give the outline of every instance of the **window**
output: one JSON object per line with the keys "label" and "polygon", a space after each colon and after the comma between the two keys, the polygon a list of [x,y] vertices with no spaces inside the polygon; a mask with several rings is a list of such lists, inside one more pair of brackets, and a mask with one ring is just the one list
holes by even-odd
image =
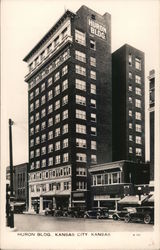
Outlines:
{"label": "window", "polygon": [[90,87],[91,94],[96,94],[96,85],[95,84],[91,84]]}
{"label": "window", "polygon": [[132,129],[132,123],[129,123],[129,129]]}
{"label": "window", "polygon": [[34,128],[31,128],[30,131],[30,135],[33,135],[34,133]]}
{"label": "window", "polygon": [[60,100],[59,100],[55,102],[55,110],[56,110],[60,108]]}
{"label": "window", "polygon": [[129,147],[129,153],[133,153],[133,151],[132,147]]}
{"label": "window", "polygon": [[129,141],[130,141],[134,140],[132,139],[132,135],[129,135]]}
{"label": "window", "polygon": [[62,106],[66,105],[68,102],[68,95],[67,95],[63,97],[62,100]]}
{"label": "window", "polygon": [[132,79],[132,74],[133,73],[129,72],[129,79]]}
{"label": "window", "polygon": [[46,147],[45,146],[41,148],[41,153],[42,155],[46,154]]}
{"label": "window", "polygon": [[87,173],[86,169],[82,167],[78,167],[77,169],[76,167],[76,175],[79,176],[86,176],[87,174]]}
{"label": "window", "polygon": [[96,135],[96,127],[91,127],[91,135]]}
{"label": "window", "polygon": [[48,101],[52,99],[53,95],[53,93],[51,89],[48,93]]}
{"label": "window", "polygon": [[36,137],[36,144],[37,146],[40,142],[40,137],[38,137],[40,136]]}
{"label": "window", "polygon": [[34,139],[30,140],[30,147],[33,147],[34,145]]}
{"label": "window", "polygon": [[136,99],[135,101],[135,105],[137,108],[141,108],[141,100]]}
{"label": "window", "polygon": [[59,58],[55,60],[55,67],[57,68],[60,64],[60,58]]}
{"label": "window", "polygon": [[66,110],[62,112],[62,120],[64,120],[68,118],[68,110]]}
{"label": "window", "polygon": [[97,163],[97,156],[92,154],[91,155],[91,163]]}
{"label": "window", "polygon": [[41,118],[45,117],[46,113],[46,110],[44,109],[42,109],[41,114]]}
{"label": "window", "polygon": [[48,147],[48,153],[54,152],[53,151],[53,144],[49,144]]}
{"label": "window", "polygon": [[92,57],[90,57],[90,65],[96,67],[96,58]]}
{"label": "window", "polygon": [[135,81],[137,84],[141,84],[141,77],[137,75],[135,75]]}
{"label": "window", "polygon": [[142,156],[142,149],[140,148],[136,148],[136,156]]}
{"label": "window", "polygon": [[68,146],[68,138],[67,138],[63,140],[63,148],[67,148]]}
{"label": "window", "polygon": [[41,142],[45,142],[46,140],[46,134],[42,134],[41,138]]}
{"label": "window", "polygon": [[48,114],[52,113],[53,111],[53,105],[52,104],[48,106]]}
{"label": "window", "polygon": [[132,110],[129,110],[129,116],[132,116]]}
{"label": "window", "polygon": [[86,112],[78,109],[76,109],[76,118],[77,118],[81,119],[86,120]]}
{"label": "window", "polygon": [[48,140],[53,139],[53,131],[49,131],[48,136]]}
{"label": "window", "polygon": [[94,40],[90,40],[90,48],[94,50],[96,50],[96,42]]}
{"label": "window", "polygon": [[139,70],[141,70],[141,60],[139,58],[135,58],[135,68]]}
{"label": "window", "polygon": [[31,159],[34,158],[34,151],[30,151],[30,157]]}
{"label": "window", "polygon": [[39,111],[38,113],[36,113],[35,117],[35,121],[38,121],[40,117]]}
{"label": "window", "polygon": [[136,124],[136,132],[142,132],[142,128],[140,124]]}
{"label": "window", "polygon": [[46,167],[46,159],[43,159],[42,162],[42,167]]}
{"label": "window", "polygon": [[129,63],[129,65],[132,66],[132,56],[133,55],[129,54],[129,59],[128,57]]}
{"label": "window", "polygon": [[142,96],[141,95],[141,89],[136,87],[135,92],[136,90],[136,95]]}
{"label": "window", "polygon": [[86,125],[76,124],[76,133],[86,134]]}
{"label": "window", "polygon": [[46,100],[45,96],[44,94],[41,98],[41,105],[43,105],[44,104]]}
{"label": "window", "polygon": [[86,98],[85,97],[80,95],[76,95],[76,103],[82,105],[84,105],[85,107],[86,103]]}
{"label": "window", "polygon": [[36,161],[36,169],[39,168],[40,168],[40,161]]}
{"label": "window", "polygon": [[57,72],[54,77],[54,82],[56,82],[60,77],[60,72]]}
{"label": "window", "polygon": [[60,141],[59,141],[55,143],[55,151],[60,150]]}
{"label": "window", "polygon": [[92,108],[96,108],[96,100],[92,99],[91,98],[90,105]]}
{"label": "window", "polygon": [[30,100],[32,100],[34,96],[33,92],[31,92],[29,96],[30,98]]}
{"label": "window", "polygon": [[55,164],[60,164],[61,160],[60,155],[57,155],[55,158]]}
{"label": "window", "polygon": [[75,53],[75,58],[80,61],[85,63],[86,61],[86,55],[85,54],[81,52],[76,50]]}
{"label": "window", "polygon": [[34,103],[30,104],[30,112],[32,112],[34,108],[34,104],[32,104]]}
{"label": "window", "polygon": [[53,157],[49,157],[48,160],[48,166],[52,166],[53,164]]}
{"label": "window", "polygon": [[76,161],[79,162],[86,162],[87,159],[86,154],[82,153],[77,153],[76,156]]}
{"label": "window", "polygon": [[67,65],[63,67],[62,70],[62,76],[68,73],[68,65]]}
{"label": "window", "polygon": [[86,76],[86,69],[85,68],[80,66],[81,65],[76,65],[75,68],[76,69],[76,73],[81,75]]}
{"label": "window", "polygon": [[129,97],[129,103],[132,103],[132,97]]}
{"label": "window", "polygon": [[60,92],[60,85],[57,85],[55,88],[54,96],[57,96]]}
{"label": "window", "polygon": [[55,117],[55,124],[59,123],[60,121],[60,114],[57,114]]}
{"label": "window", "polygon": [[29,66],[29,71],[31,72],[33,69],[33,61]]}
{"label": "window", "polygon": [[39,100],[40,99],[36,100],[35,104],[35,108],[38,108],[39,106]]}
{"label": "window", "polygon": [[41,130],[44,130],[46,127],[46,122],[44,122],[46,121],[42,122],[41,126]]}
{"label": "window", "polygon": [[90,72],[90,78],[97,80],[96,79],[96,72],[92,70]]}
{"label": "window", "polygon": [[86,44],[86,38],[85,33],[78,31],[80,30],[75,30],[75,41],[79,43],[80,43],[80,44],[85,46]]}
{"label": "window", "polygon": [[66,90],[68,87],[68,79],[67,79],[63,81],[62,84],[62,91]]}
{"label": "window", "polygon": [[129,91],[132,91],[132,86],[129,86]]}
{"label": "window", "polygon": [[52,79],[52,77],[48,79],[48,83],[47,85],[48,87],[53,84],[51,83],[53,82]]}
{"label": "window", "polygon": [[76,138],[76,147],[85,148],[86,148],[86,140],[84,139]]}
{"label": "window", "polygon": [[67,35],[68,32],[67,27],[62,31],[61,35],[62,33],[62,39],[64,39]]}
{"label": "window", "polygon": [[61,183],[56,183],[56,190],[60,190],[61,188]]}
{"label": "window", "polygon": [[52,48],[52,44],[49,44],[47,47],[47,53],[49,54],[51,52]]}
{"label": "window", "polygon": [[76,184],[77,190],[86,190],[87,186],[87,183],[83,181],[78,181]]}
{"label": "window", "polygon": [[30,166],[31,171],[33,168],[34,170],[34,162],[32,162]]}
{"label": "window", "polygon": [[97,149],[97,145],[96,141],[91,141],[91,148],[92,150],[96,150]]}
{"label": "window", "polygon": [[58,46],[59,42],[59,36],[55,38],[54,43],[54,47]]}
{"label": "window", "polygon": [[43,51],[40,55],[41,62],[45,57],[45,51]]}
{"label": "window", "polygon": [[69,154],[68,153],[64,153],[63,156],[63,162],[68,162],[69,156]]}
{"label": "window", "polygon": [[79,79],[76,79],[76,89],[80,89],[81,90],[86,91],[86,82]]}
{"label": "window", "polygon": [[53,118],[52,117],[48,119],[48,127],[52,126],[53,124]]}
{"label": "window", "polygon": [[68,124],[64,124],[66,125],[63,125],[62,130],[62,134],[68,133]]}
{"label": "window", "polygon": [[34,121],[34,116],[31,116],[30,119],[30,123],[31,125]]}
{"label": "window", "polygon": [[136,112],[135,114],[135,118],[138,120],[141,120],[141,113],[140,112]]}
{"label": "window", "polygon": [[56,128],[58,129],[55,129],[55,137],[58,137],[60,134],[60,128]]}
{"label": "window", "polygon": [[140,136],[136,136],[136,143],[138,144],[142,144],[142,138]]}
{"label": "window", "polygon": [[64,190],[68,190],[69,188],[69,182],[64,182]]}
{"label": "window", "polygon": [[92,122],[96,122],[96,114],[92,113],[91,114],[91,120]]}

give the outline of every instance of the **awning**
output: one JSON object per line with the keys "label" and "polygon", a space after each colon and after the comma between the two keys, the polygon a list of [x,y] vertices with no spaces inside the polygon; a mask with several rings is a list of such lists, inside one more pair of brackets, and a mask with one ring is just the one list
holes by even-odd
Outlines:
{"label": "awning", "polygon": [[146,201],[149,202],[153,202],[154,204],[154,195],[153,195]]}
{"label": "awning", "polygon": [[58,190],[54,190],[46,192],[40,195],[43,197],[46,196],[55,196],[53,197],[58,196],[65,196],[63,195],[68,196],[70,195],[70,191],[68,190],[62,190],[64,191]]}
{"label": "awning", "polygon": [[76,200],[72,200],[73,203],[85,203],[85,201],[83,200],[78,200],[80,201]]}
{"label": "awning", "polygon": [[27,204],[24,202],[13,202],[14,206],[22,206]]}
{"label": "awning", "polygon": [[125,196],[124,198],[119,201],[118,200],[118,204],[131,204],[136,205],[140,204],[147,199],[148,196],[144,195],[141,195],[141,199],[139,201],[139,196]]}

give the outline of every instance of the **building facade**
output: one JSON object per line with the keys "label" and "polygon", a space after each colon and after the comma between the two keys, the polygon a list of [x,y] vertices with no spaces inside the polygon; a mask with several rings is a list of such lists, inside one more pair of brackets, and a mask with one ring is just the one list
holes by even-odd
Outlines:
{"label": "building facade", "polygon": [[91,193],[92,207],[107,207],[114,210],[118,208],[118,204],[123,197],[127,196],[127,199],[132,199],[132,202],[128,204],[132,204],[133,200],[138,204],[139,199],[135,195],[141,195],[141,202],[149,192],[149,164],[123,160],[124,161],[119,161],[102,164],[91,166],[89,169],[91,180]]}
{"label": "building facade", "polygon": [[149,73],[148,80],[149,78],[149,120],[150,142],[150,181],[153,182],[154,180],[154,134],[155,128],[154,130],[155,123],[154,121],[155,117],[155,71],[153,70],[152,69]]}
{"label": "building facade", "polygon": [[29,126],[29,209],[38,208],[42,212],[50,203],[56,208],[66,207],[79,205],[87,206],[88,186],[88,181],[87,170],[90,165],[112,161],[112,96],[111,73],[111,19],[110,14],[106,13],[102,16],[83,5],[76,13],[67,10],[57,22],[27,55],[23,60],[28,63],[29,72],[24,79],[28,84]]}
{"label": "building facade", "polygon": [[[13,185],[14,197],[14,201],[19,202],[25,202],[27,208],[28,202],[28,163],[21,163],[23,164],[14,165],[13,168]],[[10,167],[7,167],[6,170],[6,179],[10,181]]]}
{"label": "building facade", "polygon": [[112,87],[113,85],[112,94],[112,100],[113,106],[112,105],[113,122],[112,120],[113,128],[113,161],[121,160],[125,160],[143,162],[145,161],[145,96],[144,67],[144,53],[141,51],[129,45],[125,44],[124,46],[115,51],[112,55]]}

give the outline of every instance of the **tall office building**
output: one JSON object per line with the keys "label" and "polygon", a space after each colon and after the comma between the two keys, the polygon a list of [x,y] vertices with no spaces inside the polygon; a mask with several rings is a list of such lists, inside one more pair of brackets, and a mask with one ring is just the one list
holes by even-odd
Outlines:
{"label": "tall office building", "polygon": [[144,53],[141,51],[129,45],[125,44],[125,45],[115,51],[112,55],[112,82],[113,86],[112,93],[112,99],[113,107],[112,105],[113,123],[113,161],[120,160],[127,160],[137,162],[145,162],[145,97],[144,99],[145,93],[144,85],[145,87],[144,76]]}
{"label": "tall office building", "polygon": [[148,80],[149,78],[149,119],[150,127],[149,132],[150,130],[150,181],[154,181],[154,130],[155,132],[154,128],[155,124],[154,122],[155,116],[155,71],[153,70],[152,69],[149,73]]}
{"label": "tall office building", "polygon": [[24,61],[28,63],[29,71],[25,78],[28,85],[29,125],[29,210],[34,208],[39,209],[41,213],[50,203],[56,208],[80,205],[87,206],[87,196],[88,192],[87,171],[89,165],[112,161],[112,97],[111,74],[111,19],[110,14],[106,13],[103,16],[90,9],[83,5],[76,13],[67,10],[63,15],[47,33],[25,57]]}

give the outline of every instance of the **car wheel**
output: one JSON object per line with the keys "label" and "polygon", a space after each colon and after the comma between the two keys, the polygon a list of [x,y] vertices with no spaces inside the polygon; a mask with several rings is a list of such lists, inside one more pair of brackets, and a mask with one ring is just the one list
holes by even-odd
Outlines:
{"label": "car wheel", "polygon": [[118,220],[118,217],[115,215],[113,215],[113,220]]}
{"label": "car wheel", "polygon": [[144,219],[144,223],[147,224],[149,224],[151,222],[151,218],[150,215],[145,215]]}
{"label": "car wheel", "polygon": [[87,215],[84,215],[85,220],[87,217]]}
{"label": "car wheel", "polygon": [[126,216],[125,219],[126,224],[127,223],[130,222],[131,219],[130,216]]}
{"label": "car wheel", "polygon": [[98,215],[97,214],[96,219],[100,219],[100,216]]}

